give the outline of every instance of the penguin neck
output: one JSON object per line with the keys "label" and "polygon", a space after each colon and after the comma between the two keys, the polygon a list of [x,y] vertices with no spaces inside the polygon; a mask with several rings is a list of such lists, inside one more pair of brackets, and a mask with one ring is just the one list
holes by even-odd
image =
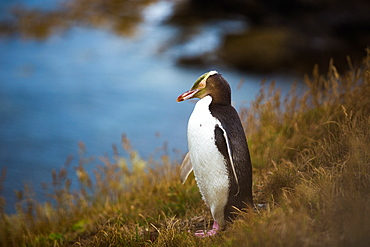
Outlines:
{"label": "penguin neck", "polygon": [[194,110],[196,111],[209,112],[213,117],[214,115],[214,111],[216,111],[216,109],[229,109],[224,107],[230,106],[231,108],[231,103],[223,102],[224,103],[219,103],[210,95],[208,95],[198,101],[195,106]]}
{"label": "penguin neck", "polygon": [[[213,112],[214,110],[219,108],[220,107],[223,109],[224,106],[231,106],[231,103],[225,102],[220,102],[215,101],[214,97],[211,96],[213,95],[207,95],[198,101],[195,106],[194,111],[198,112],[200,111],[206,113],[204,112],[209,112],[212,116],[214,115]],[[204,117],[202,116],[198,116],[202,118]]]}
{"label": "penguin neck", "polygon": [[209,112],[209,106],[213,103],[213,99],[211,95],[208,95],[204,97],[197,102],[195,106],[195,109],[208,109]]}
{"label": "penguin neck", "polygon": [[219,94],[211,95],[210,93],[209,97],[210,96],[212,100],[211,99],[211,104],[218,105],[231,105],[231,95],[227,93],[217,93]]}

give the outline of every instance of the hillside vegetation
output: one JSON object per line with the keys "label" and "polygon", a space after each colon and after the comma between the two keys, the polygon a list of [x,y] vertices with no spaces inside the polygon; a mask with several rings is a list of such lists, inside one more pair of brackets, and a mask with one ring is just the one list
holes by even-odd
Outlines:
{"label": "hillside vegetation", "polygon": [[[82,152],[76,171],[79,181],[79,191],[73,191],[66,167],[52,173],[53,182],[47,186],[53,202],[43,204],[36,202],[28,188],[18,193],[19,201],[16,215],[7,215],[4,211],[5,199],[0,200],[0,246],[367,246],[370,241],[370,59],[369,55],[357,68],[350,64],[347,72],[339,74],[332,63],[326,76],[314,69],[312,75],[304,77],[305,86],[295,85],[287,96],[283,97],[273,83],[268,86],[262,85],[261,90],[249,107],[242,107],[239,111],[248,139],[253,165],[253,184],[254,200],[259,206],[249,212],[240,212],[240,216],[224,231],[214,237],[196,238],[192,232],[209,227],[213,220],[202,200],[193,176],[183,186],[179,180],[179,164],[164,156],[160,162],[143,161],[131,147],[129,141],[123,136],[122,147],[127,151],[129,158],[120,157],[116,148],[114,157],[101,157],[93,172],[87,172],[86,165],[91,162]],[[4,169],[1,181],[5,176]]]}

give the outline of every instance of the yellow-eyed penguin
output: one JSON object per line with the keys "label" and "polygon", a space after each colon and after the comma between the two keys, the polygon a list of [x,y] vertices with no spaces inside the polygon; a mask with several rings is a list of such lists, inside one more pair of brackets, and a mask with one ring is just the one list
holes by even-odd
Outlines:
{"label": "yellow-eyed penguin", "polygon": [[236,211],[252,206],[253,202],[252,195],[252,167],[247,143],[243,128],[239,117],[236,111],[231,104],[231,90],[227,81],[216,71],[211,71],[198,78],[190,90],[178,96],[177,102],[193,98],[201,98],[196,104],[188,122],[188,143],[189,153],[187,154],[181,167],[181,180],[184,182],[193,169],[199,189],[206,204],[209,208],[214,220],[212,230],[206,231],[197,231],[196,236],[211,236],[217,233],[218,230],[224,229],[227,222],[233,219]]}

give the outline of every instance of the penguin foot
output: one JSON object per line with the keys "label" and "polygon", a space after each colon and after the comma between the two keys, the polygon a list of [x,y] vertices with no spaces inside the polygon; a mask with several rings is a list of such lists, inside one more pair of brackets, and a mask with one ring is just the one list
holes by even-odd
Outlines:
{"label": "penguin foot", "polygon": [[212,230],[199,230],[195,232],[194,235],[198,237],[208,237],[213,236],[218,233],[216,232],[218,231]]}
{"label": "penguin foot", "polygon": [[215,220],[213,225],[212,230],[200,230],[196,231],[194,235],[198,237],[207,237],[216,235],[220,227],[219,226],[217,222]]}

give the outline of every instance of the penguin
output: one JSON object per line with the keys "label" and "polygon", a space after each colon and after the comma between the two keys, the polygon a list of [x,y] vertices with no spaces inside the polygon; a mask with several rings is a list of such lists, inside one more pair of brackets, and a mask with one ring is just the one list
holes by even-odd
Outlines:
{"label": "penguin", "polygon": [[197,231],[194,235],[201,236],[213,236],[220,230],[224,230],[227,223],[234,219],[238,211],[248,208],[253,206],[252,189],[252,166],[247,142],[243,128],[238,113],[231,104],[231,88],[227,81],[216,71],[211,71],[204,74],[197,79],[191,89],[178,96],[177,101],[178,102],[194,98],[199,98],[188,121],[188,127],[187,131],[189,152],[187,153],[181,166],[180,178],[184,184],[189,174],[193,171],[198,186],[203,199],[208,208],[210,209],[214,222],[211,230]]}

